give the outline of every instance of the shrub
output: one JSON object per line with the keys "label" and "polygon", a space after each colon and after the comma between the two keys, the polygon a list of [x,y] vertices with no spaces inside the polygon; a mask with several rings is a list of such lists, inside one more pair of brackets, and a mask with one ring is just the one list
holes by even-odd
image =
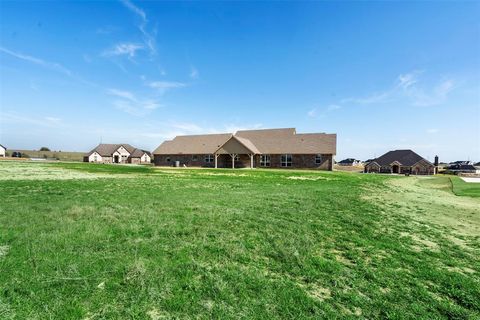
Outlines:
{"label": "shrub", "polygon": [[39,151],[49,151],[51,150],[47,147],[41,147]]}

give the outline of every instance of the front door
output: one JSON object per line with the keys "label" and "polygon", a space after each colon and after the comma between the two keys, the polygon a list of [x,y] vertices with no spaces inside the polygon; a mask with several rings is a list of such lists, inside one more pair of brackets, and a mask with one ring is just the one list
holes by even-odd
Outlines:
{"label": "front door", "polygon": [[399,166],[397,165],[393,165],[392,168],[392,173],[399,173]]}
{"label": "front door", "polygon": [[114,163],[119,163],[119,157],[120,156],[116,155],[114,157]]}

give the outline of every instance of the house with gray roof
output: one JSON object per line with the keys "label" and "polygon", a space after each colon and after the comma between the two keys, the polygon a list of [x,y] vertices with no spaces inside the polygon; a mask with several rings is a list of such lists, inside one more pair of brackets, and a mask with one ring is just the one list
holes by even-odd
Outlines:
{"label": "house with gray roof", "polygon": [[358,166],[362,165],[362,162],[363,161],[352,158],[349,158],[342,160],[336,163],[339,165],[342,166]]}
{"label": "house with gray roof", "polygon": [[233,168],[253,167],[272,168],[304,168],[332,170],[333,166],[333,159],[336,153],[336,134],[316,133],[297,133],[293,127],[283,129],[243,130],[233,133],[177,136],[173,139],[163,142],[153,153],[155,166],[171,166],[175,165],[193,167]]}
{"label": "house with gray roof", "polygon": [[102,143],[84,155],[84,162],[103,163],[122,163],[143,164],[147,164],[151,163],[151,153],[148,151],[142,150],[134,147],[129,144],[104,144]]}
{"label": "house with gray roof", "polygon": [[365,165],[364,172],[369,173],[385,173],[430,175],[436,173],[435,165],[430,162],[411,150],[393,150],[395,151],[390,151],[379,157],[370,161]]}

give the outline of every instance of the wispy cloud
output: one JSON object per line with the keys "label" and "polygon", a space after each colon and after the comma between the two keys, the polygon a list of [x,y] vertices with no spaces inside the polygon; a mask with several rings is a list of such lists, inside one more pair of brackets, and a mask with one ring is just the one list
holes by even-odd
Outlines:
{"label": "wispy cloud", "polygon": [[19,59],[47,68],[65,74],[65,75],[72,76],[72,72],[68,69],[58,63],[46,61],[42,59],[28,55],[16,52],[13,51],[3,47],[0,47],[0,51],[4,53]]}
{"label": "wispy cloud", "polygon": [[59,63],[47,61],[33,56],[13,51],[3,47],[0,47],[0,52],[2,52],[16,58],[42,67],[59,73],[69,77],[74,80],[82,83],[89,86],[96,87],[100,87],[99,85],[90,81],[86,80],[72,72],[72,71]]}
{"label": "wispy cloud", "polygon": [[112,102],[113,106],[120,110],[135,116],[144,116],[148,114],[162,105],[159,102],[153,99],[138,99],[135,94],[129,91],[121,90],[112,88],[107,90],[107,93],[118,98]]}
{"label": "wispy cloud", "polygon": [[199,72],[197,68],[193,66],[192,65],[191,70],[189,76],[192,79],[198,79],[199,77]]}
{"label": "wispy cloud", "polygon": [[326,113],[332,112],[338,110],[342,108],[342,106],[335,104],[330,104],[325,108],[321,109],[317,107],[315,107],[311,109],[307,112],[307,116],[311,118],[324,117],[328,114]]}
{"label": "wispy cloud", "polygon": [[144,43],[149,50],[152,55],[156,54],[156,46],[155,37],[157,33],[155,29],[151,32],[147,30],[148,19],[145,11],[134,4],[129,0],[121,0],[122,4],[139,18],[139,22],[137,26],[142,34]]}
{"label": "wispy cloud", "polygon": [[125,55],[131,58],[135,57],[137,51],[145,49],[144,48],[144,46],[140,44],[132,43],[121,43],[116,45],[112,48],[103,52],[102,56],[118,56]]}
{"label": "wispy cloud", "polygon": [[184,83],[172,81],[154,81],[147,84],[149,87],[154,89],[161,95],[165,94],[168,91],[173,89],[177,89],[181,88],[186,87],[186,84]]}
{"label": "wispy cloud", "polygon": [[33,125],[41,127],[59,127],[62,123],[61,119],[57,117],[48,116],[40,117],[24,116],[16,113],[2,112],[0,115],[1,122],[9,123],[9,124],[13,123]]}
{"label": "wispy cloud", "polygon": [[372,104],[385,103],[401,99],[405,99],[409,100],[410,104],[414,106],[431,106],[438,105],[446,101],[450,92],[454,89],[455,85],[453,79],[445,79],[440,81],[437,85],[430,89],[426,89],[420,85],[420,77],[424,72],[421,70],[416,70],[409,73],[399,75],[396,80],[393,86],[384,91],[372,93],[373,94],[358,98],[348,98],[341,100],[341,103]]}
{"label": "wispy cloud", "polygon": [[180,82],[162,81],[153,81],[155,82],[150,82],[148,85],[153,88],[158,89],[164,89],[181,88],[186,86],[185,84]]}
{"label": "wispy cloud", "polygon": [[427,133],[431,134],[435,134],[439,132],[439,129],[433,128],[429,129],[427,129]]}
{"label": "wispy cloud", "polygon": [[128,91],[126,91],[115,89],[108,89],[107,92],[108,94],[123,98],[128,100],[135,101],[136,101],[134,94]]}

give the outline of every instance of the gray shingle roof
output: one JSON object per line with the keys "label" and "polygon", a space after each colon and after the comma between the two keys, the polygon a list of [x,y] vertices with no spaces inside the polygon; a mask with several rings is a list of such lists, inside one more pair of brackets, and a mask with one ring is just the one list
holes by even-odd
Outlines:
{"label": "gray shingle roof", "polygon": [[390,151],[383,155],[377,158],[372,160],[371,162],[375,162],[382,166],[388,166],[397,160],[401,165],[406,166],[412,166],[418,162],[422,160],[427,161],[429,164],[430,162],[411,150],[393,150],[395,151]]}
{"label": "gray shingle roof", "polygon": [[86,154],[84,155],[89,157],[92,153],[96,152],[101,156],[112,156],[113,153],[121,146],[123,146],[131,155],[135,150],[136,148],[128,144],[99,144],[99,145]]}

